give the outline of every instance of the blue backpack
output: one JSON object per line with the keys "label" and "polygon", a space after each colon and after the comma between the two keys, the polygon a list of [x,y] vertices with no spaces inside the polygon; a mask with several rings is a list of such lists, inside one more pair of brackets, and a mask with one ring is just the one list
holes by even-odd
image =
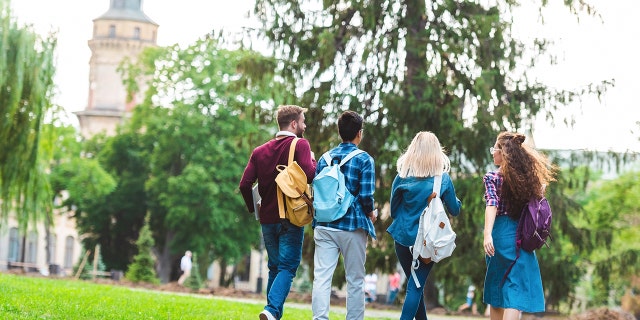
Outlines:
{"label": "blue backpack", "polygon": [[365,151],[357,149],[349,153],[341,160],[339,164],[334,164],[329,152],[324,153],[322,157],[327,164],[314,178],[312,184],[314,192],[313,206],[315,211],[314,218],[319,222],[330,222],[335,221],[341,218],[345,215],[355,198],[346,187],[344,173],[339,169],[352,158]]}

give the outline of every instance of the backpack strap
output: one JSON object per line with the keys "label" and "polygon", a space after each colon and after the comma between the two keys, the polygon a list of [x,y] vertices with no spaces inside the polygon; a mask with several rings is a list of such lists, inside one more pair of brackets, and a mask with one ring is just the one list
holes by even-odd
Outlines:
{"label": "backpack strap", "polygon": [[[344,157],[342,159],[339,164],[340,167],[346,163],[352,158],[357,155],[361,153],[364,153],[364,150],[359,149],[355,149],[348,154]],[[325,161],[327,164],[327,166],[331,166],[333,161],[333,160],[329,152],[329,150],[322,155],[322,157]]]}
{"label": "backpack strap", "polygon": [[527,212],[528,202],[523,208],[518,224],[516,234],[516,257],[506,270],[501,282],[500,284],[501,288],[504,284],[508,275],[512,269],[518,259],[519,259],[522,241],[522,232],[525,215]]}
{"label": "backpack strap", "polygon": [[292,164],[294,159],[295,149],[297,143],[299,139],[297,136],[296,138],[294,138],[292,142],[291,142],[288,159],[288,165],[290,165]]}
{"label": "backpack strap", "polygon": [[348,154],[340,161],[339,165],[340,167],[344,165],[346,163],[352,158],[357,155],[364,152],[363,150],[359,149],[355,149]]}
{"label": "backpack strap", "polygon": [[[286,210],[284,202],[284,194],[278,186],[276,184],[277,193],[278,207],[280,219],[285,219],[285,210]],[[291,143],[289,150],[288,161],[287,165],[291,165],[293,162],[295,151],[296,144],[299,139],[298,137],[295,137]]]}
{"label": "backpack strap", "polygon": [[437,193],[436,194],[436,197],[440,197],[441,186],[442,182],[442,175],[437,175],[435,176],[434,177],[433,188],[433,192]]}
{"label": "backpack strap", "polygon": [[332,159],[330,154],[328,150],[327,152],[325,152],[322,156],[322,157],[325,161],[327,165],[327,166],[331,166]]}
{"label": "backpack strap", "polygon": [[[417,287],[420,288],[421,286],[419,283],[415,270],[419,269],[420,263],[420,258],[418,250],[413,250],[413,247],[411,247],[410,250],[412,254],[412,259],[411,274]],[[434,175],[433,189],[432,193],[436,193],[436,197],[440,197],[440,193],[442,181],[442,175]],[[424,210],[423,212],[419,221],[418,233],[416,238],[422,238],[423,236],[425,226],[424,225],[424,220],[422,217],[424,214]],[[430,200],[433,198],[427,198],[429,199],[426,206],[427,208],[430,204]]]}

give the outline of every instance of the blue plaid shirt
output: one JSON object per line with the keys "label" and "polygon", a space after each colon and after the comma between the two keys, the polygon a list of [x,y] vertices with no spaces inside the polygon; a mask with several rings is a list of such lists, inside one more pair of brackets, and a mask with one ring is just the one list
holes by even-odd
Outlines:
{"label": "blue plaid shirt", "polygon": [[486,173],[483,179],[485,187],[485,194],[486,206],[497,206],[497,216],[506,215],[508,214],[505,201],[500,201],[500,196],[503,180],[503,178],[499,171],[493,171]]}
{"label": "blue plaid shirt", "polygon": [[[318,222],[314,219],[312,227],[321,226],[347,231],[354,231],[358,229],[364,229],[374,239],[376,239],[375,229],[367,214],[374,210],[375,172],[375,165],[374,160],[368,153],[364,152],[355,156],[340,168],[345,176],[345,182],[347,189],[357,198],[342,218],[333,222],[323,223]],[[332,158],[337,158],[341,159],[349,153],[358,148],[355,144],[348,142],[343,142],[337,147],[329,151]],[[316,171],[316,175],[325,167],[328,165],[321,157],[317,164]]]}

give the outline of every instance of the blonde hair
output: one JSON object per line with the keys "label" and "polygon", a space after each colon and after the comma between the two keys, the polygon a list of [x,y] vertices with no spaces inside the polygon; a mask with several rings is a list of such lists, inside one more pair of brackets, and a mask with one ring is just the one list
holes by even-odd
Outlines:
{"label": "blonde hair", "polygon": [[444,152],[437,137],[431,132],[427,131],[423,131],[417,133],[405,152],[401,155],[397,161],[397,166],[398,174],[401,178],[405,178],[409,176],[420,177],[424,177],[440,175],[444,172],[449,172],[450,168],[450,161],[448,157]]}

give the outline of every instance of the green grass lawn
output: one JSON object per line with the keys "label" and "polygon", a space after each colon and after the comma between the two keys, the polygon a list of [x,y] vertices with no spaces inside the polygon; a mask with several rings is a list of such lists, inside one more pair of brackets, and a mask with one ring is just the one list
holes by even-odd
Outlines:
{"label": "green grass lawn", "polygon": [[[67,320],[82,319],[231,319],[258,319],[258,315],[263,309],[265,301],[239,302],[217,297],[204,295],[191,295],[134,289],[123,286],[100,284],[87,281],[24,276],[0,273],[0,319],[63,319]],[[311,308],[296,308],[285,305],[284,319],[312,319]],[[344,318],[343,314],[332,312],[329,318],[336,319]]]}

